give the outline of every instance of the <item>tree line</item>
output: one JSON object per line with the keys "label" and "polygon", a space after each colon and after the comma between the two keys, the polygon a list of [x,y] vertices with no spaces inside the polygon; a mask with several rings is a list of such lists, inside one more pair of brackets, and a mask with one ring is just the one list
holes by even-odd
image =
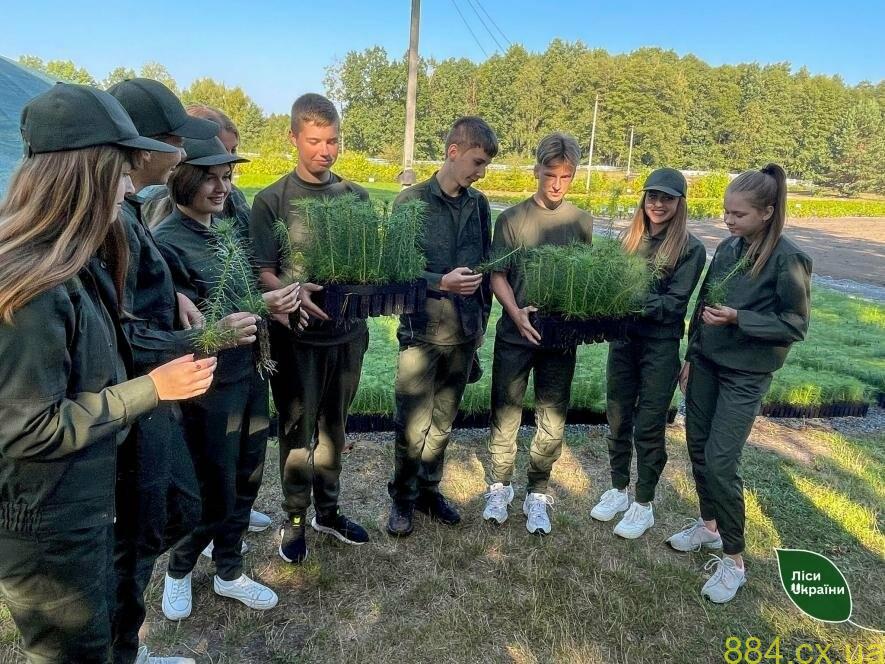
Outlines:
{"label": "tree line", "polygon": [[[626,167],[631,127],[633,131],[633,165],[651,167],[666,165],[684,169],[741,171],[772,160],[784,165],[789,175],[851,195],[863,191],[885,193],[885,81],[849,86],[837,76],[812,75],[804,67],[794,72],[789,63],[710,66],[697,57],[656,48],[643,48],[624,55],[556,39],[541,53],[531,53],[518,44],[479,63],[464,59],[420,59],[415,153],[417,159],[440,159],[445,134],[453,119],[464,114],[480,114],[496,129],[502,146],[500,160],[527,160],[541,137],[553,129],[573,133],[585,148],[589,147],[594,101],[600,96],[593,163]],[[377,46],[349,53],[326,69],[325,91],[343,110],[342,131],[347,149],[394,160],[401,158],[405,118],[407,57],[391,58],[383,48]],[[181,91],[163,65],[148,62],[138,74],[161,80],[179,93],[185,103],[203,102],[224,109],[241,128],[243,149],[267,155],[287,154],[291,149],[286,139],[287,115],[266,115],[244,91],[203,77]],[[106,86],[135,74],[134,70],[118,67],[100,82],[70,61],[43,62],[25,55],[19,61],[58,78]]]}

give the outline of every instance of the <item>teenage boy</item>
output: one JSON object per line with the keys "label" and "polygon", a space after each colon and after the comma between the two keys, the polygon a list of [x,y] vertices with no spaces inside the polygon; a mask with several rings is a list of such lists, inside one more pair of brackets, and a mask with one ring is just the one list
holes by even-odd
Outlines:
{"label": "teenage boy", "polygon": [[[198,524],[201,512],[200,495],[191,459],[182,434],[179,408],[171,406],[157,408],[150,416],[140,419],[118,454],[117,509],[115,563],[117,578],[116,608],[113,619],[114,661],[118,664],[136,662],[189,662],[193,660],[148,658],[147,647],[138,647],[138,632],[146,616],[144,594],[157,558]],[[219,133],[216,123],[188,116],[176,95],[157,81],[137,78],[120,82],[108,90],[125,108],[139,132],[176,148],[172,153],[146,152],[131,176],[136,195],[128,196],[121,207],[120,219],[129,247],[129,260],[122,303],[123,327],[133,351],[135,375],[143,375],[161,363],[194,351],[191,333],[185,328],[200,317],[192,302],[176,293],[169,270],[141,216],[141,200],[136,194],[146,186],[163,184],[184,155],[183,138],[209,139]],[[230,315],[227,322],[239,330],[241,343],[254,342],[256,319],[250,314],[239,313]]]}
{"label": "teenage boy", "polygon": [[[278,370],[270,380],[279,421],[280,473],[286,522],[282,529],[279,554],[286,562],[301,563],[308,554],[305,533],[306,514],[312,498],[316,514],[311,523],[314,529],[356,546],[369,541],[365,529],[345,517],[339,509],[341,455],[345,445],[345,426],[348,410],[357,391],[364,354],[368,345],[368,329],[364,320],[331,320],[311,299],[311,294],[322,289],[316,284],[302,283],[302,309],[310,318],[305,329],[291,329],[285,321],[271,320],[271,342]],[[279,220],[286,222],[294,250],[305,241],[306,229],[294,202],[300,199],[356,194],[362,201],[368,201],[367,191],[330,171],[338,156],[340,119],[333,103],[321,95],[308,93],[295,100],[291,114],[290,139],[299,153],[295,170],[256,194],[250,219],[250,235],[262,285],[270,291],[281,287],[283,278],[291,278],[274,225]]]}
{"label": "teenage boy", "polygon": [[[560,455],[576,359],[576,345],[561,349],[543,348],[541,336],[531,323],[531,314],[537,310],[525,302],[524,275],[514,267],[493,272],[491,279],[492,290],[505,310],[497,325],[492,374],[490,451],[492,460],[491,481],[482,518],[502,524],[508,517],[508,506],[515,496],[511,481],[517,449],[517,437],[529,375],[533,373],[537,430],[530,448],[527,492],[523,506],[528,532],[546,534],[552,530],[546,507],[554,502],[546,489],[553,465]],[[572,183],[581,155],[577,140],[560,132],[545,136],[537,148],[534,174],[538,182],[537,191],[528,199],[502,212],[496,220],[492,247],[496,253],[548,244],[565,245],[577,242],[592,243],[593,216],[563,200]]]}
{"label": "teenage boy", "polygon": [[438,491],[443,472],[444,453],[469,375],[474,354],[481,344],[490,313],[491,297],[487,280],[472,270],[489,256],[491,216],[488,199],[470,186],[485,175],[486,168],[498,151],[498,141],[492,129],[479,117],[463,117],[455,122],[445,141],[445,162],[431,178],[401,192],[393,206],[417,199],[426,204],[422,245],[426,256],[427,303],[423,312],[401,316],[398,335],[400,345],[395,388],[396,413],[395,468],[388,489],[392,502],[387,528],[390,535],[405,536],[412,532],[414,508],[447,525],[459,523],[460,515]]}

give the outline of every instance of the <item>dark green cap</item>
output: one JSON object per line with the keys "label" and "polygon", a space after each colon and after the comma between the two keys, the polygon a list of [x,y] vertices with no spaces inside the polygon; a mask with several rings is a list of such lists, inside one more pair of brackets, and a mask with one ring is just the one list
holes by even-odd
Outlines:
{"label": "dark green cap", "polygon": [[122,81],[109,88],[108,92],[118,100],[129,114],[141,134],[147,136],[156,136],[165,134],[196,139],[208,139],[218,135],[220,128],[218,124],[212,121],[189,116],[177,96],[168,88],[157,81],[144,78],[135,78]]}
{"label": "dark green cap", "polygon": [[184,163],[196,166],[214,166],[218,165],[249,162],[248,159],[229,153],[219,138],[214,137],[206,140],[192,139],[184,139],[183,144],[187,157]]}
{"label": "dark green cap", "polygon": [[126,111],[114,97],[107,93],[91,86],[59,83],[30,101],[22,110],[20,128],[27,155],[77,149],[100,145],[111,144],[137,149],[161,152],[175,152],[177,148],[162,142],[141,136]]}
{"label": "dark green cap", "polygon": [[656,190],[678,197],[685,197],[687,188],[687,184],[684,176],[678,170],[670,168],[661,168],[652,172],[647,178],[642,191]]}

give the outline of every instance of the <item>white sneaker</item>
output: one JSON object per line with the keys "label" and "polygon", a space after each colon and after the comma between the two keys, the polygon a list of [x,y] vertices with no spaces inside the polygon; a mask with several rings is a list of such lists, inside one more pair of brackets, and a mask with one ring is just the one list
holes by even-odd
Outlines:
{"label": "white sneaker", "polygon": [[618,524],[613,529],[614,534],[627,539],[636,539],[645,533],[650,527],[654,525],[654,518],[652,504],[646,506],[634,501]]}
{"label": "white sneaker", "polygon": [[711,601],[715,603],[726,603],[734,597],[740,587],[746,583],[746,569],[738,569],[733,559],[728,556],[718,557],[713,555],[703,569],[708,570],[715,567],[713,574],[703,587],[701,593]]}
{"label": "white sneaker", "polygon": [[529,532],[533,534],[549,534],[552,528],[547,509],[547,505],[553,505],[554,499],[549,495],[538,493],[531,493],[526,496],[523,505],[523,512],[527,518],[526,527]]}
{"label": "white sneaker", "polygon": [[278,602],[278,597],[272,590],[244,575],[233,581],[225,581],[214,575],[214,591],[220,595],[238,600],[250,608],[261,610],[267,610],[276,606]]}
{"label": "white sneaker", "polygon": [[505,485],[499,482],[489,485],[489,492],[485,494],[487,501],[482,515],[484,520],[497,522],[499,525],[504,523],[508,517],[508,507],[511,503],[514,497],[514,490],[512,485]]}
{"label": "white sneaker", "polygon": [[147,647],[148,646],[141,646],[138,651],[135,662],[135,664],[196,664],[195,659],[184,657],[165,657],[151,656]]}
{"label": "white sneaker", "polygon": [[603,493],[599,501],[591,511],[591,517],[599,521],[608,522],[620,512],[626,511],[630,505],[630,499],[626,490],[623,491],[613,488]]}
{"label": "white sneaker", "polygon": [[703,519],[689,520],[689,525],[682,530],[668,538],[667,543],[676,550],[684,552],[699,551],[702,547],[717,550],[722,548],[722,542],[718,533],[713,533],[706,528]]}
{"label": "white sneaker", "polygon": [[[214,541],[209,543],[205,549],[200,554],[211,559],[214,548]],[[241,555],[245,555],[249,550],[249,546],[244,539],[241,544]]]}
{"label": "white sneaker", "polygon": [[271,518],[265,514],[251,509],[250,516],[250,520],[248,530],[250,532],[261,532],[269,528],[272,522]]}
{"label": "white sneaker", "polygon": [[167,619],[177,621],[185,619],[191,615],[192,607],[192,589],[191,580],[192,576],[190,573],[180,579],[174,579],[166,573],[164,584],[164,588],[162,600],[162,612]]}

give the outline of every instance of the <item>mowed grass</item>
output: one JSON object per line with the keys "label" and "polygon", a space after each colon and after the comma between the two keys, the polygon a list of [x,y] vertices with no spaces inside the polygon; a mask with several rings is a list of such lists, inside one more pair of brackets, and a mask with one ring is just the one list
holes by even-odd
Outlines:
{"label": "mowed grass", "polygon": [[[215,596],[211,589],[212,563],[202,558],[194,574],[194,614],[182,623],[167,622],[160,612],[164,559],[159,562],[149,593],[145,638],[156,653],[193,655],[199,663],[414,662],[713,663],[722,660],[726,637],[756,637],[766,644],[779,637],[786,662],[799,644],[831,645],[830,655],[885,647],[884,637],[849,626],[820,623],[803,616],[787,599],[778,579],[773,547],[802,548],[826,554],[841,568],[851,586],[856,623],[885,628],[885,538],[882,533],[885,492],[885,435],[849,439],[819,428],[789,429],[771,420],[759,420],[742,459],[748,517],[746,557],[750,580],[731,604],[716,607],[699,596],[707,554],[676,554],[662,541],[696,513],[696,501],[680,423],[668,428],[668,462],[655,503],[657,525],[638,541],[621,541],[611,533],[612,524],[592,522],[588,513],[597,495],[609,487],[604,427],[573,427],[552,477],[554,533],[543,538],[527,534],[521,511],[529,430],[521,430],[516,496],[509,521],[497,528],[481,521],[488,459],[486,431],[457,431],[450,446],[442,488],[465,517],[458,527],[445,527],[417,515],[415,534],[399,541],[383,533],[388,507],[385,485],[393,462],[392,436],[377,440],[353,436],[355,448],[344,460],[341,508],[366,526],[373,541],[362,547],[350,547],[309,531],[310,558],[304,566],[289,566],[277,557],[278,535],[272,531],[248,536],[247,573],[276,589],[281,604],[264,614]],[[275,446],[268,450],[264,484],[256,507],[280,518]],[[17,662],[16,635],[8,614],[0,612],[0,659]]]}

